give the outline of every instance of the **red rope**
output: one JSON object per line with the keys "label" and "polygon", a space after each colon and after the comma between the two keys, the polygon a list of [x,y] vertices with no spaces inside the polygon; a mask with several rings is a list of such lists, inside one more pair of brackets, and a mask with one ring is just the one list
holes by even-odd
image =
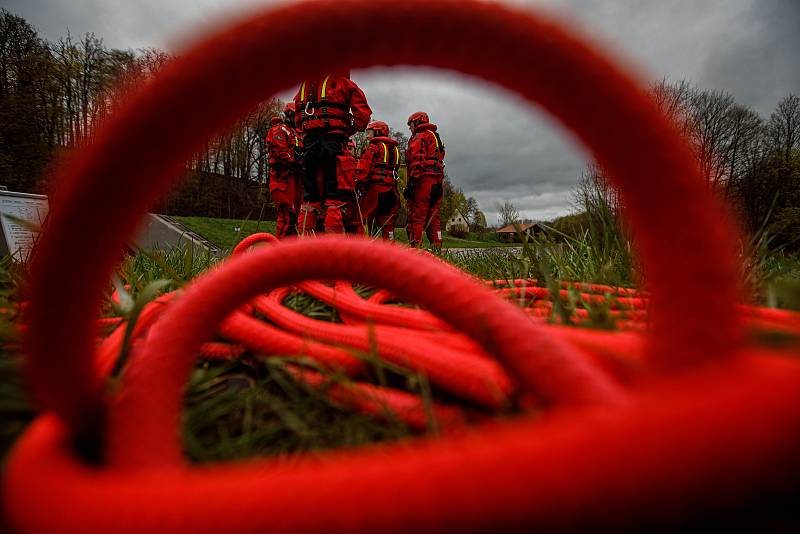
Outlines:
{"label": "red rope", "polygon": [[[210,38],[185,53],[129,101],[99,133],[96,143],[79,154],[60,174],[49,221],[33,259],[27,345],[32,386],[43,407],[52,412],[34,423],[13,452],[4,475],[4,506],[15,527],[32,532],[184,532],[459,530],[676,525],[700,513],[740,511],[763,495],[786,495],[796,488],[800,434],[800,369],[794,361],[769,357],[732,358],[742,345],[732,225],[704,184],[687,147],[635,82],[596,52],[550,21],[493,3],[457,0],[388,2],[337,0],[282,6],[257,15]],[[642,366],[655,372],[717,361],[692,372],[660,376],[628,402],[628,394],[558,330],[526,319],[524,313],[477,282],[436,261],[390,245],[334,238],[266,248],[236,257],[198,279],[164,311],[136,347],[119,391],[109,397],[93,360],[96,310],[119,251],[148,206],[164,192],[195,149],[262,99],[304,78],[344,67],[364,67],[386,63],[428,65],[485,78],[542,105],[587,145],[613,178],[626,202],[650,285],[648,297],[652,321]],[[479,432],[283,464],[273,460],[190,469],[183,464],[178,428],[183,387],[193,362],[218,324],[247,300],[274,289],[317,278],[355,280],[388,290],[402,300],[418,303],[494,355],[523,391],[561,407],[547,419],[481,427]],[[101,429],[105,438],[105,469],[84,466],[68,446],[72,438],[96,435]],[[99,230],[93,247],[77,252],[68,237],[91,225]],[[690,294],[702,306],[688,307],[678,294]]]}

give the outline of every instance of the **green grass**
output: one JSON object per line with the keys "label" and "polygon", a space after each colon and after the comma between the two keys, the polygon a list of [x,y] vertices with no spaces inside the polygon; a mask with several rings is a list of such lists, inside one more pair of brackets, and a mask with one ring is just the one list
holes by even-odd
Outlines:
{"label": "green grass", "polygon": [[[210,218],[202,217],[174,217],[179,221],[193,231],[197,233],[223,249],[231,250],[244,238],[255,233],[264,232],[275,233],[276,225],[275,221],[266,221]],[[241,229],[238,233],[235,228]]]}
{"label": "green grass", "polygon": [[[381,441],[402,439],[412,435],[407,426],[393,419],[380,420],[348,410],[329,399],[323,390],[317,390],[295,380],[287,370],[285,359],[271,358],[265,359],[249,355],[234,362],[203,361],[193,372],[187,394],[184,433],[187,455],[196,462],[238,459],[255,456],[275,456],[333,448],[357,446]],[[331,377],[331,383],[346,380],[341,377]]]}
{"label": "green grass", "polygon": [[[443,232],[443,249],[456,248],[494,248],[519,247],[519,244],[510,243],[502,243],[498,241],[496,235],[492,234],[478,234],[470,233],[467,239],[450,236]],[[395,240],[401,243],[408,243],[409,241],[405,228],[395,228]],[[423,246],[428,247],[429,243],[427,237],[423,237]]]}
{"label": "green grass", "polygon": [[488,241],[468,239],[464,239],[443,235],[443,248],[498,248],[519,247],[519,243],[504,243],[497,241]]}
{"label": "green grass", "polygon": [[3,312],[0,316],[0,462],[13,442],[35,415],[35,411],[28,397],[22,377],[22,359],[20,347],[20,337],[17,327],[20,317],[16,307],[24,280],[25,273],[7,258],[0,260],[0,308]]}
{"label": "green grass", "polygon": [[[264,231],[274,233],[277,225],[274,221],[261,221],[196,217],[174,217],[189,228],[223,249],[230,250],[240,241],[251,234]],[[483,236],[479,239],[474,237],[470,239],[462,239],[449,236],[445,233],[443,237],[443,248],[481,248],[515,246],[512,244],[499,243],[491,234],[489,239]],[[409,242],[404,228],[396,228],[395,233],[395,239],[403,244]],[[236,227],[240,228],[239,232],[234,231]],[[424,246],[428,245],[427,238]]]}

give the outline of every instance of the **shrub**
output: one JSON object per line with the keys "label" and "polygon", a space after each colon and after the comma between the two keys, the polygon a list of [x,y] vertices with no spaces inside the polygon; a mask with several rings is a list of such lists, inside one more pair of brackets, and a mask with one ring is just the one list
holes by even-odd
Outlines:
{"label": "shrub", "polygon": [[467,228],[462,226],[455,225],[447,232],[449,236],[461,239],[465,239],[469,237],[469,233]]}

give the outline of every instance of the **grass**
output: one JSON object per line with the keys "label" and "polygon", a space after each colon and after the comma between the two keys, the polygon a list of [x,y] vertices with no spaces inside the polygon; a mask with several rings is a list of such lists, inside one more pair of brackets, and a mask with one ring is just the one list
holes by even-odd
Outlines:
{"label": "grass", "polygon": [[35,410],[28,398],[22,376],[22,360],[19,342],[19,334],[16,326],[19,321],[19,314],[16,306],[24,280],[24,273],[7,257],[0,261],[0,323],[0,460],[4,457],[5,452],[34,416]]}
{"label": "grass", "polygon": [[287,370],[285,359],[272,358],[264,359],[252,355],[235,362],[202,362],[193,373],[186,398],[186,413],[184,431],[187,455],[196,462],[239,459],[260,455],[279,456],[342,447],[350,447],[407,437],[412,434],[404,424],[392,419],[382,421],[347,410],[329,399],[324,390],[317,390],[295,380]]}
{"label": "grass", "polygon": [[[179,221],[193,231],[197,233],[223,249],[230,250],[240,241],[251,234],[264,231],[274,233],[277,224],[273,221],[263,221],[193,217],[174,217]],[[500,243],[493,234],[486,235],[470,234],[470,238],[464,239],[449,236],[444,232],[443,239],[443,248],[484,248],[514,246],[514,244]],[[408,238],[404,228],[395,228],[395,239],[402,243],[408,243]],[[427,238],[424,245],[428,245]],[[236,228],[241,229],[236,232]]]}
{"label": "grass", "polygon": [[[352,447],[380,441],[406,439],[415,433],[390,416],[380,420],[356,414],[329,400],[324,390],[312,389],[293,379],[286,366],[289,361],[298,364],[308,363],[287,358],[268,358],[249,352],[235,362],[200,360],[194,369],[185,398],[184,441],[188,456],[197,463],[260,456],[277,456],[342,447]],[[537,278],[542,286],[555,287],[559,280],[579,280],[630,286],[640,276],[629,247],[597,230],[573,236],[549,235],[523,243],[521,252],[487,247],[470,253],[443,249],[440,257],[481,279]],[[16,309],[25,279],[25,270],[7,260],[0,263],[0,307],[7,312],[0,315],[0,457],[36,413],[23,388],[17,329],[18,319]],[[134,319],[137,311],[160,291],[178,289],[219,261],[208,255],[175,248],[169,251],[143,252],[125,257],[118,270],[118,287],[126,286],[122,306],[105,306],[105,315],[122,315]],[[760,255],[752,271],[764,288],[764,303],[800,310],[800,257],[783,253]],[[420,394],[427,403],[439,393],[428,386],[426,378],[383,363],[372,354],[357,354],[370,362],[372,382],[389,384]],[[291,294],[285,304],[296,312],[325,321],[340,321],[335,309],[306,295]],[[243,234],[271,228],[268,223],[200,219],[196,223],[210,224],[222,246],[232,247],[239,238],[232,230],[235,223],[241,225]],[[607,306],[590,307],[592,328],[609,328]],[[568,315],[579,299],[573,294],[567,303],[557,305],[553,317]],[[342,376],[328,375],[330,384],[345,380]],[[369,288],[356,288],[363,295],[369,294]]]}
{"label": "grass", "polygon": [[225,250],[231,250],[244,238],[255,233],[264,232],[275,233],[276,225],[275,221],[267,221],[197,217],[174,217],[180,222],[193,231]]}
{"label": "grass", "polygon": [[[470,233],[468,238],[460,238],[449,235],[443,231],[443,248],[446,249],[456,248],[454,249],[464,248],[483,249],[515,247],[519,247],[519,243],[503,243],[497,240],[496,234],[484,234]],[[395,228],[395,240],[401,243],[408,243],[409,241],[405,228]],[[428,247],[429,243],[427,237],[423,237],[423,246]]]}

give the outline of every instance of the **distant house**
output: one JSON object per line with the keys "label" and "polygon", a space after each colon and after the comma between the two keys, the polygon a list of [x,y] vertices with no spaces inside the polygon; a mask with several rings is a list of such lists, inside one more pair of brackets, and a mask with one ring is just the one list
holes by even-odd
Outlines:
{"label": "distant house", "polygon": [[447,232],[456,231],[469,232],[469,225],[465,217],[456,209],[453,214],[447,222],[446,221],[445,229]]}
{"label": "distant house", "polygon": [[501,228],[496,231],[501,242],[512,242],[517,241],[521,242],[521,234],[523,234],[529,238],[537,234],[544,233],[544,228],[538,223],[514,223]]}

